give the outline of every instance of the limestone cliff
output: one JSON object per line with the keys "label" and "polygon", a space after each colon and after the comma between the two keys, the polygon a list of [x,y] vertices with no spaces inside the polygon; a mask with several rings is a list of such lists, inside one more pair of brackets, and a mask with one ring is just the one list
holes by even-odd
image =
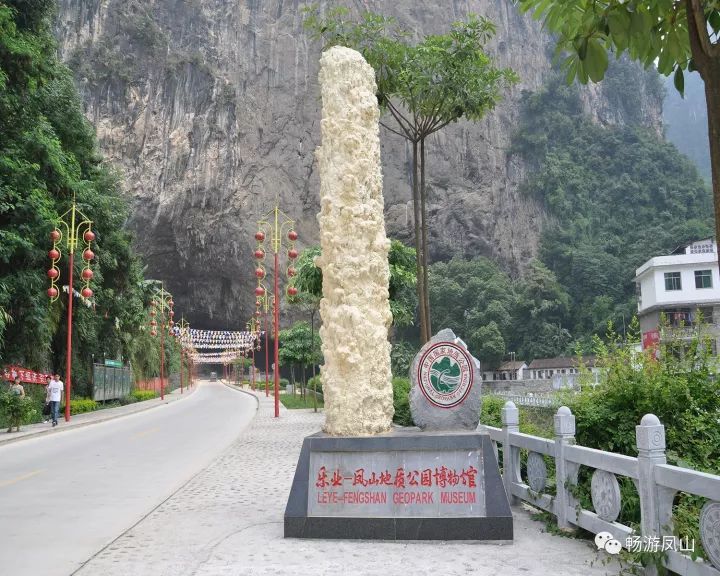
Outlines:
{"label": "limestone cliff", "polygon": [[[249,318],[254,299],[251,254],[256,220],[278,200],[283,210],[297,219],[301,246],[318,242],[319,185],[312,153],[319,142],[319,90],[317,81],[320,46],[309,40],[302,26],[304,2],[281,0],[61,0],[56,27],[61,55],[74,68],[89,119],[95,124],[103,153],[122,171],[134,209],[129,226],[137,233],[139,250],[146,256],[150,276],[166,280],[181,310],[191,309],[190,322],[207,327],[239,326]],[[539,88],[550,67],[552,46],[537,22],[521,15],[508,0],[398,1],[346,0],[348,7],[396,16],[419,34],[446,32],[451,22],[477,12],[495,21],[499,32],[491,48],[501,65],[513,67],[522,79],[496,111],[480,124],[458,123],[435,135],[429,142],[429,209],[432,258],[445,258],[454,253],[491,256],[516,273],[535,253],[544,218],[541,207],[518,192],[525,168],[507,153],[522,91]],[[387,234],[409,241],[412,227],[409,179],[410,151],[403,141],[386,132],[381,133]],[[586,92],[586,107],[602,121],[624,120],[623,115],[611,114],[601,90]],[[660,104],[648,96],[642,121],[658,127]]]}

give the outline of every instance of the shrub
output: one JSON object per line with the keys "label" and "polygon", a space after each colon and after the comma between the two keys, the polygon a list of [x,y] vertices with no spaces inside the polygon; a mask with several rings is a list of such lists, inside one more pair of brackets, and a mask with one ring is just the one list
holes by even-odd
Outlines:
{"label": "shrub", "polygon": [[70,405],[70,411],[72,415],[84,413],[94,411],[98,409],[98,403],[94,400],[87,398],[72,398]]}
{"label": "shrub", "polygon": [[[598,362],[605,370],[604,382],[593,388],[585,388],[578,394],[563,398],[576,417],[576,438],[579,445],[632,456],[636,455],[635,427],[646,413],[655,414],[665,426],[668,463],[716,474],[720,473],[720,430],[716,422],[720,411],[720,382],[714,373],[716,358],[711,355],[711,347],[700,325],[694,338],[689,341],[669,340],[659,346],[659,359],[647,351],[638,354],[620,342],[616,335],[610,333],[608,342],[595,341]],[[703,557],[704,553],[696,534],[702,499],[680,491],[674,501],[673,527],[676,535],[696,539],[696,553]],[[631,479],[619,478],[623,507],[618,521],[632,525],[640,522],[639,497]],[[590,471],[584,466],[580,471],[576,493],[583,506],[590,507]]]}
{"label": "shrub", "polygon": [[414,424],[410,411],[409,401],[410,383],[408,378],[396,377],[392,379],[393,391],[393,395],[394,413],[393,422],[402,426],[413,426]]}
{"label": "shrub", "polygon": [[146,390],[136,389],[131,392],[130,397],[134,399],[134,401],[143,401],[153,399],[157,397],[157,393],[153,390]]}
{"label": "shrub", "polygon": [[289,382],[288,380],[284,378],[280,378],[279,381],[279,388],[284,389],[286,389],[289,384]]}
{"label": "shrub", "polygon": [[400,377],[406,377],[409,373],[411,365],[418,350],[413,345],[406,341],[398,341],[391,347],[391,361],[392,375]]}
{"label": "shrub", "polygon": [[312,391],[316,391],[319,395],[323,393],[322,383],[319,375],[310,378],[307,383],[307,389]]}
{"label": "shrub", "polygon": [[505,403],[503,398],[496,396],[483,396],[480,414],[480,421],[482,424],[494,427],[502,427],[501,416],[501,411]]}
{"label": "shrub", "polygon": [[36,412],[33,402],[28,398],[24,398],[16,394],[8,392],[2,392],[0,395],[0,411],[4,420],[3,425],[7,425],[20,423],[21,424],[32,420]]}

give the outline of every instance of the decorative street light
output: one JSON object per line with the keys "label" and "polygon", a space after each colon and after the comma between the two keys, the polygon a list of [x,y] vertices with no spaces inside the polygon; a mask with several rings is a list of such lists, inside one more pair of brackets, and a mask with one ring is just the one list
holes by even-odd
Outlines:
{"label": "decorative street light", "polygon": [[89,264],[95,256],[91,249],[91,244],[95,239],[95,235],[92,229],[92,221],[85,216],[77,207],[74,199],[70,209],[61,215],[55,224],[55,228],[50,234],[50,238],[53,243],[52,248],[48,254],[52,262],[47,274],[50,279],[50,287],[47,292],[51,302],[57,301],[59,294],[57,283],[60,273],[57,264],[61,257],[59,246],[63,244],[63,236],[59,228],[64,227],[66,233],[64,245],[67,250],[68,260],[68,289],[66,363],[65,420],[70,421],[71,401],[72,340],[74,255],[82,239],[84,247],[82,255],[85,265],[80,276],[85,283],[80,295],[85,299],[92,298],[93,292],[89,287],[93,274]]}
{"label": "decorative street light", "polygon": [[183,394],[184,363],[185,349],[185,343],[183,340],[184,335],[189,328],[190,324],[181,317],[181,321],[179,323],[179,329],[176,334],[180,345],[180,351],[181,355],[180,364],[180,384],[181,394]]}
{"label": "decorative street light", "polygon": [[263,264],[266,255],[265,242],[269,237],[269,246],[274,258],[273,276],[274,282],[273,298],[274,326],[274,382],[275,418],[279,417],[279,309],[280,305],[279,284],[279,256],[282,249],[286,248],[287,257],[290,263],[287,270],[289,281],[287,292],[288,296],[296,296],[297,288],[292,284],[294,277],[292,263],[299,255],[295,245],[298,235],[294,228],[294,220],[290,219],[277,205],[258,221],[258,230],[255,235],[257,245],[254,254],[257,264],[255,273],[258,283],[255,293],[256,297],[265,297],[268,293],[261,284],[267,273]]}
{"label": "decorative street light", "polygon": [[153,299],[150,306],[151,324],[151,336],[157,336],[157,328],[158,324],[155,318],[159,311],[160,317],[160,323],[159,327],[161,348],[160,369],[160,384],[161,400],[164,400],[164,340],[165,332],[172,330],[173,325],[174,309],[173,311],[174,302],[170,293],[164,290],[164,284],[161,283],[161,288],[153,294]]}
{"label": "decorative street light", "polygon": [[[251,318],[247,325],[247,329],[251,336],[250,344],[251,356],[252,385],[252,389],[256,390],[255,371],[255,349],[260,350],[260,322],[259,318],[260,312],[258,309],[255,316]],[[266,376],[266,397],[268,393],[267,386],[267,373]]]}
{"label": "decorative street light", "polygon": [[[266,397],[269,396],[269,334],[270,330],[269,321],[269,313],[272,308],[274,314],[274,297],[269,296],[263,284],[259,281],[259,287],[263,288],[263,295],[259,297],[256,289],[256,307],[255,316],[259,323],[261,316],[264,320],[265,330],[265,387]],[[258,351],[260,346],[258,337]]]}

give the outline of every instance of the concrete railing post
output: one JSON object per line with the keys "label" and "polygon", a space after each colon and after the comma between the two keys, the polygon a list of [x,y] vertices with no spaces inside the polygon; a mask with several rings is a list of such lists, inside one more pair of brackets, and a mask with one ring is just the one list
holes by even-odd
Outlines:
{"label": "concrete railing post", "polygon": [[569,519],[568,509],[575,501],[570,493],[568,485],[576,481],[576,466],[569,466],[565,458],[565,447],[575,444],[575,417],[567,406],[561,406],[554,417],[555,449],[556,479],[556,489],[555,512],[559,529],[572,529]]}
{"label": "concrete railing post", "polygon": [[519,503],[519,499],[512,494],[512,483],[520,481],[520,473],[519,448],[511,446],[510,434],[514,432],[519,432],[519,411],[516,406],[512,401],[507,401],[501,411],[501,415],[503,435],[503,480],[506,492],[510,505],[515,505]]}
{"label": "concrete railing post", "polygon": [[[641,510],[641,532],[643,537],[661,536],[661,511],[659,505],[660,498],[659,491],[654,479],[654,469],[656,465],[666,464],[666,454],[665,429],[655,414],[646,414],[642,419],[640,425],[636,426],[636,440],[638,452],[638,488]],[[652,575],[657,573],[656,567],[646,568],[646,574]]]}

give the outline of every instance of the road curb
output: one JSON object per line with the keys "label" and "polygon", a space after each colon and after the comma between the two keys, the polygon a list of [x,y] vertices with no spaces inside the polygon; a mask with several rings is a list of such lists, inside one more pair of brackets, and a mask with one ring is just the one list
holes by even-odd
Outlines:
{"label": "road curb", "polygon": [[[191,396],[197,388],[197,385],[189,389],[189,392],[181,394],[172,400],[166,400],[159,403],[147,406],[131,411],[124,413],[118,413],[110,415],[91,421],[75,423],[70,423],[63,426],[38,430],[19,436],[0,439],[0,449],[5,445],[14,443],[44,435],[55,434],[66,431],[85,427],[144,412],[152,409],[171,404]],[[146,401],[151,402],[156,399]]]}
{"label": "road curb", "polygon": [[260,407],[260,401],[259,397],[255,394],[245,390],[240,387],[234,385],[222,379],[221,378],[220,382],[230,389],[240,392],[251,397],[255,399],[256,403],[256,412]]}

